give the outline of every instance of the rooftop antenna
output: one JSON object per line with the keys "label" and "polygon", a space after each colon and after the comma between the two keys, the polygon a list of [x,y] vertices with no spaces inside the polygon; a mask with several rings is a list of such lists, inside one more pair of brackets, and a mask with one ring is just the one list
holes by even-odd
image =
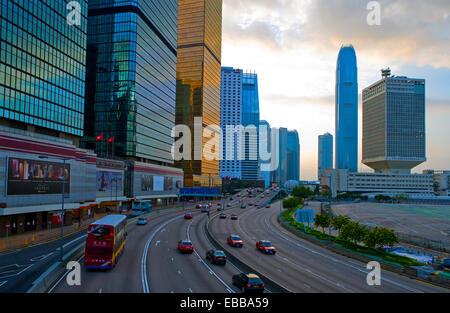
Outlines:
{"label": "rooftop antenna", "polygon": [[385,68],[387,69],[382,69],[381,71],[383,79],[384,78],[391,76],[391,69],[389,68]]}

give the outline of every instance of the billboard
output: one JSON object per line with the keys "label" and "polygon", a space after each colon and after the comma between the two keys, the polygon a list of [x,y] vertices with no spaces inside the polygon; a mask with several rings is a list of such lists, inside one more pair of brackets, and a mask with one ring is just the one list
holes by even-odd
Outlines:
{"label": "billboard", "polygon": [[117,191],[121,192],[122,190],[122,173],[120,172],[101,171],[97,171],[96,174],[96,190],[99,192]]}
{"label": "billboard", "polygon": [[153,191],[164,191],[164,176],[153,176]]}
{"label": "billboard", "polygon": [[63,177],[65,177],[65,193],[70,193],[70,164],[66,164],[65,175],[63,175],[63,163],[57,163],[45,161],[17,158],[8,158],[7,194],[8,195],[22,195],[45,194],[57,194],[62,193],[62,187]]}
{"label": "billboard", "polygon": [[314,221],[314,215],[315,213],[313,209],[298,209],[296,214],[297,218],[297,222],[302,223],[312,224]]}

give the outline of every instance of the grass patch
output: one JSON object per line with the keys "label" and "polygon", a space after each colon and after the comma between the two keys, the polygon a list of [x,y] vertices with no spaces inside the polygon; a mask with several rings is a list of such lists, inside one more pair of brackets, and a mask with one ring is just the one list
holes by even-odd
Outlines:
{"label": "grass patch", "polygon": [[[416,260],[408,257],[407,257],[394,254],[376,249],[370,248],[363,246],[357,245],[352,242],[345,240],[335,236],[331,236],[331,241],[336,244],[344,248],[363,255],[375,257],[387,262],[392,263],[403,266],[419,266],[426,265]],[[329,235],[318,230],[310,228],[307,226],[297,222],[294,217],[294,213],[296,212],[296,209],[290,209],[292,210],[287,210],[282,213],[282,220],[286,222],[291,226],[303,233],[307,235],[313,236],[317,239],[324,241],[329,241]]]}

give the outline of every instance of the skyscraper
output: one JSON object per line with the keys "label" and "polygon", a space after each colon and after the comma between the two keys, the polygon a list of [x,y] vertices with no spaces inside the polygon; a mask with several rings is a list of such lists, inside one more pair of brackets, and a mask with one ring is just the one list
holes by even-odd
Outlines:
{"label": "skyscraper", "polygon": [[377,172],[409,173],[412,168],[426,161],[425,126],[425,80],[410,78],[403,76],[390,76],[390,70],[382,70],[383,78],[363,90],[363,158],[362,162]]}
{"label": "skyscraper", "polygon": [[352,172],[356,172],[358,168],[358,88],[357,61],[355,51],[352,45],[347,46],[342,46],[339,52],[337,61],[336,80],[335,130],[335,147],[336,151],[335,158],[335,168],[340,169],[348,169]]}
{"label": "skyscraper", "polygon": [[[271,150],[272,141],[271,138],[272,134],[271,130],[270,125],[267,121],[261,120],[259,124],[260,125],[259,142],[260,147],[266,147],[267,152],[275,152]],[[266,188],[270,186],[272,173],[271,168],[271,159],[267,160],[262,160],[261,155],[259,159],[260,173],[260,177],[264,180]],[[274,157],[276,156],[271,156]]]}
{"label": "skyscraper", "polygon": [[[220,169],[220,175],[223,179],[225,177],[242,179],[242,165],[239,156],[241,144],[241,136],[237,133],[230,134],[232,140],[227,140],[227,126],[230,131],[230,127],[237,127],[242,124],[242,91],[243,71],[239,69],[235,69],[231,67],[222,67],[221,82],[221,115],[220,115],[222,134]],[[231,157],[226,156],[228,152]]]}
{"label": "skyscraper", "polygon": [[[260,115],[259,106],[258,78],[256,73],[243,73],[242,94],[243,95],[242,102],[242,125],[250,130],[249,132],[244,134],[245,138],[242,138],[245,144],[244,153],[245,158],[242,162],[242,179],[247,180],[258,180],[259,176],[259,119]],[[252,133],[251,129],[255,130]]]}
{"label": "skyscraper", "polygon": [[321,173],[325,170],[329,168],[333,168],[333,136],[329,133],[325,133],[327,134],[319,135],[318,138],[318,177],[320,181],[320,179]]}
{"label": "skyscraper", "polygon": [[287,145],[288,129],[280,127],[278,135],[279,139],[278,146],[278,164],[277,168],[273,172],[273,176],[272,180],[280,185],[284,185],[287,180],[287,172],[288,168],[287,157]]}
{"label": "skyscraper", "polygon": [[[210,126],[215,125],[219,127],[220,121],[221,50],[222,24],[222,0],[209,1],[205,0],[180,0],[178,14],[177,84],[176,107],[176,124],[189,126],[194,135],[194,117],[202,117],[202,129],[212,131],[217,137],[220,133]],[[185,174],[185,186],[212,186],[222,184],[219,175],[219,158],[214,155],[212,149],[206,159],[203,152],[201,161],[195,158],[196,153],[193,148],[191,160],[178,161],[177,166],[183,169]],[[203,150],[206,143],[212,139],[202,136],[201,140]],[[219,151],[215,152],[219,156]]]}
{"label": "skyscraper", "polygon": [[[244,72],[240,69],[235,69],[231,67],[222,67],[222,73],[221,96],[221,118],[222,140],[221,152],[222,158],[220,162],[220,176],[225,177],[238,178],[244,180],[257,180],[259,177],[259,155],[258,151],[259,145],[259,104],[258,83],[257,74]],[[230,138],[227,137],[230,130]]]}
{"label": "skyscraper", "polygon": [[[93,0],[89,2],[88,39],[88,58],[89,70],[87,74],[86,133],[84,140],[86,147],[95,149],[96,153],[102,156],[114,155],[137,161],[154,163],[164,165],[173,163],[171,152],[174,140],[171,136],[171,131],[175,124],[176,70],[177,24],[177,13],[178,9],[176,0],[136,0],[131,2]],[[95,140],[96,135],[103,135],[105,139],[114,137],[112,143]]]}
{"label": "skyscraper", "polygon": [[70,140],[76,145],[83,134],[85,76],[86,62],[87,6],[87,0],[78,1],[81,7],[80,24],[70,25],[67,20],[68,11],[67,6],[67,1],[57,0],[55,1],[2,1],[0,11],[1,38],[0,43],[1,48],[0,63],[0,124],[29,131],[43,133],[55,137],[63,137]]}
{"label": "skyscraper", "polygon": [[298,181],[300,180],[300,145],[299,138],[298,134],[296,130],[291,130],[293,131],[288,131],[287,136],[287,170],[286,179],[287,181],[291,180]]}

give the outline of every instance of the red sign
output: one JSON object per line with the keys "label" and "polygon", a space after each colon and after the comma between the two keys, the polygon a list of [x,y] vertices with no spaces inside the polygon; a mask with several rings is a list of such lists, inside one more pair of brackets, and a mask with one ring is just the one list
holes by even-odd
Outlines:
{"label": "red sign", "polygon": [[5,228],[8,229],[12,228],[10,227],[12,226],[8,223],[9,224],[5,224]]}

